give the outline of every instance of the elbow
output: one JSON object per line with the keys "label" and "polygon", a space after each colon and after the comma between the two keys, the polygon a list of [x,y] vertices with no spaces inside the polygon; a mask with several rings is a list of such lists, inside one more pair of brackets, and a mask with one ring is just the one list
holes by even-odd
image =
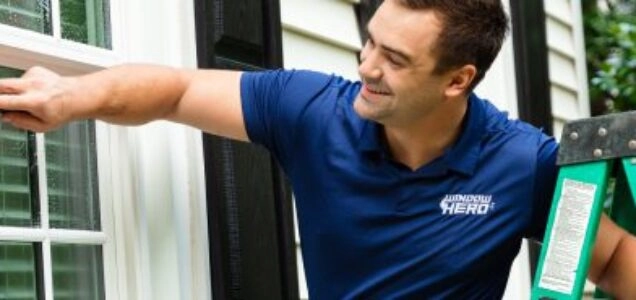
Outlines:
{"label": "elbow", "polygon": [[589,278],[602,290],[612,295],[617,299],[636,299],[636,257],[634,254],[636,250],[636,239],[628,233],[624,232],[618,241],[606,264],[595,273],[591,272]]}

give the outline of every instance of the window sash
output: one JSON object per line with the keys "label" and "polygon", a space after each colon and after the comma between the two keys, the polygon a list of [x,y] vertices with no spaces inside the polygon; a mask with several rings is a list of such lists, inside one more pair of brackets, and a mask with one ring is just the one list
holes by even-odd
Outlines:
{"label": "window sash", "polygon": [[[48,203],[44,138],[42,134],[34,135],[40,172],[34,180],[38,182],[40,189],[37,203],[41,208],[42,213],[41,228],[29,228],[0,226],[0,241],[21,242],[33,243],[40,254],[41,268],[37,271],[42,274],[42,283],[43,291],[38,291],[47,299],[53,299],[53,268],[52,251],[56,244],[94,245],[101,247],[102,283],[105,288],[106,297],[110,298],[117,294],[117,281],[115,269],[116,249],[112,218],[112,201],[106,197],[101,197],[99,202],[101,214],[98,221],[103,224],[100,231],[94,231],[59,229],[51,229]],[[60,38],[60,15],[54,11],[59,11],[59,1],[53,0],[54,6],[53,22],[54,26],[54,36],[49,36],[0,23],[0,65],[22,69],[26,69],[35,64],[43,65],[63,74],[72,74],[93,71],[122,61],[119,51],[97,48]],[[102,194],[101,190],[109,188],[102,186],[101,181],[110,182],[110,175],[103,177],[104,172],[98,164],[98,176],[97,194]],[[97,142],[97,160],[104,160],[99,149],[101,143]],[[116,27],[112,25],[111,33],[115,32]],[[117,45],[113,35],[113,45]],[[111,14],[117,10],[111,9]],[[15,161],[11,163],[22,163]]]}
{"label": "window sash", "polygon": [[[124,60],[125,40],[121,38],[122,26],[118,21],[121,17],[119,0],[109,0],[110,8],[110,24],[111,45],[110,50],[63,39],[61,35],[60,0],[51,0],[51,22],[53,26],[53,35],[48,35],[0,23],[0,65],[25,70],[35,65],[39,65],[53,69],[62,74],[75,74],[96,71],[102,68],[122,63]],[[99,14],[95,14],[94,18],[100,18]],[[88,0],[94,6],[94,0]]]}

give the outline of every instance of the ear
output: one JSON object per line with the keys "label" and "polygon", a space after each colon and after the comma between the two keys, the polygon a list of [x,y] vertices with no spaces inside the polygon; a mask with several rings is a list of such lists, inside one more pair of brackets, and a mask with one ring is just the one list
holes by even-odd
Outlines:
{"label": "ear", "polygon": [[455,97],[459,96],[466,95],[467,92],[476,75],[477,71],[475,65],[465,65],[460,68],[449,72],[447,84],[445,88],[444,92],[447,97]]}

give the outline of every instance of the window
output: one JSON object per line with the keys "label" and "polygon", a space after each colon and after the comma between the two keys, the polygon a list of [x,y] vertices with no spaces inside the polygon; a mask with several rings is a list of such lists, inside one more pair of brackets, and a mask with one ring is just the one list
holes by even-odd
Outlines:
{"label": "window", "polygon": [[[95,134],[93,122],[84,121],[72,124],[59,130],[42,135],[23,131],[2,123],[0,130],[0,299],[42,299],[46,291],[47,278],[51,279],[54,299],[104,299],[102,245],[105,239],[101,229],[95,153]],[[0,67],[0,74],[13,76],[19,71]]]}
{"label": "window", "polygon": [[[81,121],[46,134],[37,134],[14,128],[7,124],[0,124],[0,299],[105,299],[108,293],[106,252],[113,248],[106,243],[108,234],[103,225],[103,219],[110,216],[104,208],[104,199],[100,199],[97,160],[97,145],[94,121]],[[88,53],[94,57],[108,56],[113,48],[110,26],[110,5],[108,0],[0,0],[0,77],[15,77],[22,73],[22,69],[35,62],[50,62],[67,73],[92,63],[91,59],[77,58],[67,53]],[[17,38],[30,43],[12,42]],[[43,50],[41,45],[51,46]],[[39,47],[28,47],[39,43]]]}
{"label": "window", "polygon": [[[0,0],[0,23],[44,34],[51,35],[72,41],[104,48],[111,49],[110,18],[110,12],[108,0],[9,0]],[[55,2],[58,6],[51,6]]]}

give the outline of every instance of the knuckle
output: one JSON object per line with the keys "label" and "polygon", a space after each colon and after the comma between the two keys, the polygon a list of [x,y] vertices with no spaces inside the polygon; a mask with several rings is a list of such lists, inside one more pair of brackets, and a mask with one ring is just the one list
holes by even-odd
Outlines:
{"label": "knuckle", "polygon": [[46,70],[44,67],[37,65],[36,66],[30,67],[24,74],[24,76],[29,76],[29,75],[41,73],[45,71]]}

